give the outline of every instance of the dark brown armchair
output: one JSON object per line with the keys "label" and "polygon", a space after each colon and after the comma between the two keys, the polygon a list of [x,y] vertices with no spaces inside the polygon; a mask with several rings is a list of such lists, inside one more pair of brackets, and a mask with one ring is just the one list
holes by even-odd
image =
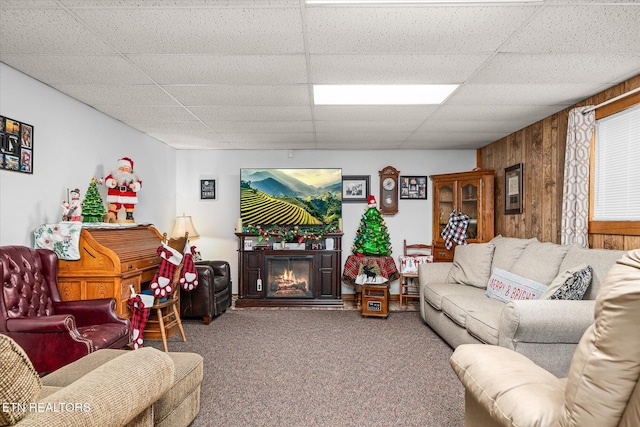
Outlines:
{"label": "dark brown armchair", "polygon": [[103,299],[63,302],[60,297],[57,284],[58,258],[53,251],[46,249],[32,249],[22,246],[0,246],[0,277],[2,281],[2,292],[0,292],[0,332],[14,339],[25,351],[38,372],[51,372],[96,350],[106,348],[122,348],[130,343],[129,321],[118,317],[115,310],[115,299]]}
{"label": "dark brown armchair", "polygon": [[216,317],[225,312],[228,307],[232,305],[232,283],[230,273],[230,267],[229,263],[225,261],[214,260],[212,261],[200,261],[196,263],[196,268],[198,275],[198,285],[193,291],[186,291],[181,288],[181,316],[184,318],[202,318],[205,324],[209,324],[212,318]]}

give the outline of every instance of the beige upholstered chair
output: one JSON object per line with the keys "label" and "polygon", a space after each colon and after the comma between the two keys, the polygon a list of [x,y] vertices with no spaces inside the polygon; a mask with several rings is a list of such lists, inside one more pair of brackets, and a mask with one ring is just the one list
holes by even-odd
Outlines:
{"label": "beige upholstered chair", "polygon": [[499,346],[472,344],[458,346],[449,362],[465,388],[465,426],[566,426],[585,427],[618,426],[625,427],[640,426],[640,332],[640,248],[627,253],[612,267],[601,285],[596,301],[595,321],[584,334],[575,351],[567,378],[559,379],[520,354]]}

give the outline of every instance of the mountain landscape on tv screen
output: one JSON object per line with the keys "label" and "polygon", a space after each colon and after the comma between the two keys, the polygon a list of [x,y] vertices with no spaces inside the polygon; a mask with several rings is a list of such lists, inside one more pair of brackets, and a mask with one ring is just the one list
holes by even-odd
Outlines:
{"label": "mountain landscape on tv screen", "polygon": [[329,224],[338,220],[341,216],[341,169],[241,169],[241,217],[245,225],[266,225],[283,224],[314,225]]}

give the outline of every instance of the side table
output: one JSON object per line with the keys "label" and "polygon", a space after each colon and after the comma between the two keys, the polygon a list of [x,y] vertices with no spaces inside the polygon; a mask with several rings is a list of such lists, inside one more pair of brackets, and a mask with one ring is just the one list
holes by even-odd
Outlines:
{"label": "side table", "polygon": [[388,317],[389,309],[389,284],[363,284],[361,287],[361,295],[362,307],[361,316]]}

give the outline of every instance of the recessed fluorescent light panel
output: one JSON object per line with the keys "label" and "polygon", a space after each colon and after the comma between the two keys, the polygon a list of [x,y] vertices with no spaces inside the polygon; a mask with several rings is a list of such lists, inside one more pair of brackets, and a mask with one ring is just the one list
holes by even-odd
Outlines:
{"label": "recessed fluorescent light panel", "polygon": [[313,85],[314,105],[418,105],[441,104],[459,85]]}
{"label": "recessed fluorescent light panel", "polygon": [[306,4],[313,5],[328,5],[371,4],[449,4],[462,4],[466,3],[470,4],[475,3],[541,3],[545,0],[306,0]]}

